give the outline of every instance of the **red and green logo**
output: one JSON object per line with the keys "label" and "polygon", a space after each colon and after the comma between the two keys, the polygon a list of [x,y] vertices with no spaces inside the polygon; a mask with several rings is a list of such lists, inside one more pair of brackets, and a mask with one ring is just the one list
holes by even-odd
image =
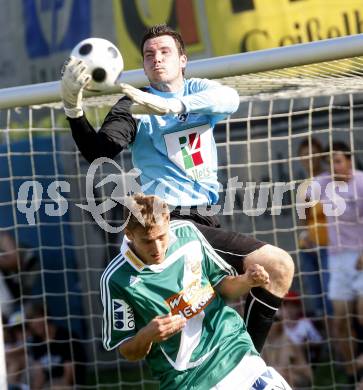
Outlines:
{"label": "red and green logo", "polygon": [[203,161],[200,150],[200,143],[201,145],[200,135],[197,133],[192,133],[186,136],[179,137],[179,143],[181,148],[183,159],[185,169],[189,169],[199,165],[203,164]]}

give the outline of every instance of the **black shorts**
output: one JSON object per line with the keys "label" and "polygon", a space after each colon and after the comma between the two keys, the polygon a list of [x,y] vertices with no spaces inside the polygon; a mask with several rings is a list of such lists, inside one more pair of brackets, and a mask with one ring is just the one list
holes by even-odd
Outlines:
{"label": "black shorts", "polygon": [[201,232],[216,251],[224,260],[235,268],[239,274],[243,273],[243,259],[249,254],[265,245],[266,243],[246,235],[221,228],[218,218],[215,216],[203,216],[199,214],[196,207],[194,207],[183,209],[179,207],[170,212],[171,220],[181,219],[186,220],[190,220]]}

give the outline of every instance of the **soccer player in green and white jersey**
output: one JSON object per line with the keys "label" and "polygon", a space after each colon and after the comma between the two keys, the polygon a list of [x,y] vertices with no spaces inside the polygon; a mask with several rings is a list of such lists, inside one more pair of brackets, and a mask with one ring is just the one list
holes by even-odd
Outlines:
{"label": "soccer player in green and white jersey", "polygon": [[244,322],[237,312],[226,305],[223,298],[234,299],[246,293],[251,287],[263,285],[269,282],[269,276],[262,266],[255,264],[248,267],[243,275],[236,276],[235,270],[219,257],[204,237],[190,221],[171,221],[167,204],[156,196],[138,194],[131,198],[130,214],[125,231],[126,235],[119,255],[108,266],[101,277],[101,296],[104,309],[103,318],[103,344],[108,351],[117,348],[127,360],[146,359],[153,373],[160,381],[161,389],[231,390],[236,389],[291,389],[284,379],[272,368],[267,366],[256,350],[246,329]]}

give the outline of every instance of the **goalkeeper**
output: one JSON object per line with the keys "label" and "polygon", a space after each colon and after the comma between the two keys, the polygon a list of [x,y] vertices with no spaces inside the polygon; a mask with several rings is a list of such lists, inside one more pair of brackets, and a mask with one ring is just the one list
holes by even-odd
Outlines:
{"label": "goalkeeper", "polygon": [[133,361],[146,358],[154,376],[160,379],[160,389],[217,389],[221,390],[246,389],[291,389],[282,377],[272,368],[267,366],[255,349],[243,321],[237,312],[226,305],[222,298],[236,299],[251,287],[268,284],[269,276],[262,266],[255,264],[249,266],[244,275],[235,276],[235,270],[220,258],[194,225],[188,221],[169,221],[168,205],[158,197],[139,194],[129,198],[128,206],[132,213],[128,219],[120,254],[108,265],[101,278],[101,294],[103,306],[103,344],[108,351],[117,348],[126,359]]}
{"label": "goalkeeper", "polygon": [[[262,265],[270,275],[270,282],[267,286],[252,288],[247,297],[245,309],[245,322],[257,349],[261,351],[275,314],[290,286],[294,271],[294,265],[290,256],[281,249],[236,232],[232,232],[222,229],[216,217],[206,215],[212,205],[218,203],[217,153],[213,132],[216,123],[238,109],[239,97],[235,90],[206,79],[185,79],[184,75],[187,59],[181,35],[165,25],[155,25],[144,35],[141,46],[145,72],[151,85],[140,90],[126,84],[119,84],[124,95],[112,108],[97,133],[82,111],[82,91],[90,79],[81,60],[72,59],[64,66],[61,84],[62,97],[66,114],[69,120],[74,140],[84,157],[90,162],[99,157],[113,158],[126,148],[131,148],[133,165],[141,171],[141,182],[144,193],[159,195],[174,209],[171,214],[171,219],[189,219],[194,223],[221,256],[241,273],[250,265],[256,263]],[[205,213],[198,212],[204,207]],[[132,114],[138,114],[137,119]]]}

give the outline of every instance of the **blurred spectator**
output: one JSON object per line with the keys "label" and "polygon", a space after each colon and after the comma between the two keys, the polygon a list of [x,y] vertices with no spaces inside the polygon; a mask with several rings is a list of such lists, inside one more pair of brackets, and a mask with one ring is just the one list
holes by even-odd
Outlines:
{"label": "blurred spectator", "polygon": [[24,329],[24,322],[22,313],[19,310],[10,315],[8,320],[4,325],[5,358],[6,362],[7,377],[7,381],[10,389],[24,389],[29,387],[22,382],[25,381],[26,353],[25,345],[26,337]]}
{"label": "blurred spectator", "polygon": [[359,327],[363,325],[363,222],[363,171],[354,170],[350,148],[343,142],[333,142],[331,159],[334,176],[332,183],[329,177],[319,177],[318,182],[321,187],[321,198],[328,222],[329,244],[328,248],[330,277],[329,290],[329,296],[333,303],[334,316],[333,323],[336,350],[348,375],[352,376],[356,374],[353,362],[356,351],[356,346],[353,341],[355,333],[352,324],[352,317],[356,311],[358,315]]}
{"label": "blurred spectator", "polygon": [[18,253],[13,239],[10,234],[2,230],[0,233],[0,293],[1,307],[2,313],[7,319],[15,309],[14,302],[15,298],[12,293],[9,285],[9,281],[7,275],[10,273],[18,270]]}
{"label": "blurred spectator", "polygon": [[[332,307],[331,303],[327,297],[329,276],[328,271],[328,261],[327,248],[328,240],[327,223],[321,203],[317,202],[313,207],[306,209],[306,219],[305,221],[306,229],[301,232],[299,236],[299,249],[300,267],[302,282],[302,291],[306,310],[309,316],[317,317],[321,317],[327,314],[332,315]],[[307,189],[314,178],[324,177],[330,174],[326,167],[323,148],[319,140],[315,138],[307,138],[300,143],[298,150],[298,154],[301,158],[300,162],[304,169],[306,176],[305,184]]]}
{"label": "blurred spectator", "polygon": [[284,327],[284,330],[288,337],[294,344],[313,343],[320,343],[322,339],[321,335],[314,325],[311,319],[304,317],[301,300],[299,294],[291,290],[285,297],[283,305],[281,309]]}
{"label": "blurred spectator", "polygon": [[75,384],[83,383],[84,377],[84,373],[82,369],[81,363],[85,361],[84,351],[81,343],[71,337],[69,331],[57,326],[51,318],[47,316],[41,303],[37,303],[31,305],[27,311],[27,324],[29,331],[30,337],[28,341],[28,349],[32,360],[31,367],[31,389],[43,389],[45,385],[53,389],[69,389],[74,388]]}
{"label": "blurred spectator", "polygon": [[27,295],[31,294],[36,274],[39,267],[39,260],[32,250],[28,248],[19,248],[11,234],[6,231],[0,231],[0,293],[3,315],[8,316],[20,308],[20,301],[21,295]]}
{"label": "blurred spectator", "polygon": [[356,365],[358,373],[359,382],[356,387],[356,390],[363,390],[363,354],[360,354],[356,359]]}
{"label": "blurred spectator", "polygon": [[279,313],[279,319],[275,322],[271,331],[264,350],[263,356],[267,363],[272,365],[283,375],[288,378],[289,382],[294,389],[303,388],[311,388],[313,381],[313,374],[311,366],[307,358],[308,348],[311,344],[317,344],[322,341],[322,337],[313,324],[310,319],[303,317],[301,301],[297,293],[291,292],[286,296]]}
{"label": "blurred spectator", "polygon": [[[21,309],[21,303],[24,296],[40,296],[45,295],[50,314],[59,326],[70,327],[74,337],[86,338],[86,331],[83,316],[83,310],[78,277],[78,271],[72,257],[65,251],[65,262],[61,257],[57,257],[48,253],[46,257],[38,248],[34,250],[23,243],[17,244],[12,235],[6,231],[0,231],[0,295],[3,313],[7,317],[13,312]],[[40,268],[40,255],[42,259],[42,272]]]}
{"label": "blurred spectator", "polygon": [[[27,359],[24,348],[20,348],[20,338],[26,339],[24,323],[14,326],[11,321],[15,311],[24,312],[24,300],[37,296],[44,296],[47,307],[51,310],[47,313],[53,319],[49,321],[49,329],[56,329],[55,340],[51,342],[51,349],[56,351],[50,354],[50,361],[57,359],[63,362],[72,347],[74,351],[72,356],[76,357],[77,362],[66,363],[64,367],[65,375],[72,368],[72,372],[76,377],[76,384],[84,384],[85,376],[81,373],[85,370],[86,358],[83,343],[80,339],[85,340],[86,336],[78,284],[75,280],[77,273],[75,267],[68,267],[57,272],[49,272],[45,267],[44,256],[41,271],[38,255],[39,251],[34,251],[24,245],[18,245],[12,235],[7,231],[0,231],[0,292],[1,306],[4,317],[4,332],[9,342],[6,353],[10,382],[13,390],[26,386],[20,382],[23,378],[22,373],[32,365],[33,371],[40,370],[41,363],[44,359],[39,354],[43,350],[48,350],[48,339],[44,338],[41,346],[26,349],[34,357],[34,364],[31,364],[33,359]],[[39,388],[40,384],[49,380],[50,376],[34,375],[34,382],[31,388]],[[59,369],[52,369],[52,373],[58,378],[52,383],[52,387],[59,382],[63,384],[68,383],[66,376],[59,381]],[[30,324],[31,331],[31,340],[40,338],[40,334],[34,334],[33,329]],[[67,337],[66,347],[57,341],[63,338]],[[52,259],[58,267],[59,259],[49,257],[48,266]],[[64,352],[57,356],[57,345]],[[41,331],[41,326],[37,329]]]}

